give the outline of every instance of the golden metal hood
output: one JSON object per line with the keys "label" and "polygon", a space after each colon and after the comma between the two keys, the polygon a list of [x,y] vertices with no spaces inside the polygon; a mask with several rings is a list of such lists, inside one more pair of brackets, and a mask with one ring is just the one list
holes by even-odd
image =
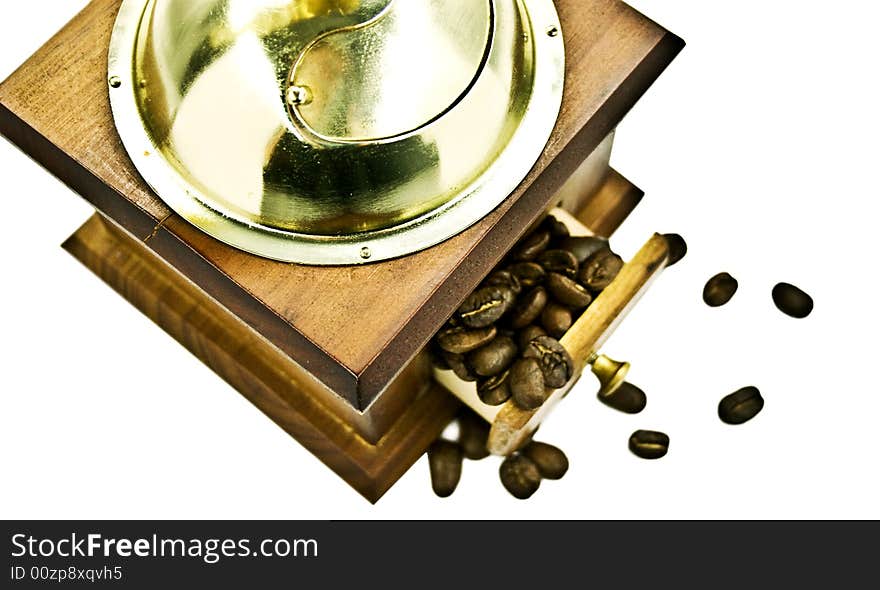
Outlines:
{"label": "golden metal hood", "polygon": [[146,181],[173,210],[205,232],[236,247],[268,258],[308,264],[356,264],[401,256],[434,245],[458,233],[488,214],[516,188],[541,154],[559,114],[564,80],[564,50],[559,21],[551,0],[124,0],[111,41],[108,78],[114,119],[127,152]]}

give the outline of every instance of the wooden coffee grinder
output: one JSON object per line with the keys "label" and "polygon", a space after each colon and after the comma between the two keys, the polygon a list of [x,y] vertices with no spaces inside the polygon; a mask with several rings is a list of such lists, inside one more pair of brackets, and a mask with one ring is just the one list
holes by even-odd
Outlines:
{"label": "wooden coffee grinder", "polygon": [[[425,346],[458,306],[535,222],[551,209],[575,233],[609,236],[636,205],[643,193],[608,165],[616,125],[681,49],[684,43],[619,0],[94,0],[0,87],[0,132],[88,200],[97,210],[63,247],[203,361],[368,499],[375,502],[418,458],[447,425],[463,400],[491,423],[490,451],[505,455],[524,441],[578,377],[537,412],[526,412],[509,403],[493,409],[480,403],[471,385],[430,367]],[[582,369],[590,364],[609,392],[620,382],[627,366],[598,355],[601,344],[666,263],[666,241],[655,235],[560,340]]]}

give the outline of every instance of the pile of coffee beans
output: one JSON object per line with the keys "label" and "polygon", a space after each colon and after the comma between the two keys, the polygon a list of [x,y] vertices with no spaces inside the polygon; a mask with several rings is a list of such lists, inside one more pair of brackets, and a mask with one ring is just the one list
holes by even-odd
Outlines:
{"label": "pile of coffee beans", "polygon": [[[623,260],[611,250],[605,238],[570,236],[566,226],[550,215],[537,228],[521,240],[499,267],[469,296],[433,340],[430,349],[437,368],[454,371],[461,380],[476,382],[479,398],[488,405],[500,405],[511,399],[522,409],[539,408],[554,390],[567,385],[575,370],[571,357],[559,341],[580,314],[614,279],[623,267]],[[453,493],[460,479],[464,458],[479,460],[488,456],[487,445],[490,425],[467,407],[458,415],[459,433],[458,441],[437,440],[428,452],[433,491],[443,498]],[[559,479],[568,471],[568,459],[559,448],[532,440],[502,461],[499,471],[501,483],[510,494],[522,500],[533,496],[544,479]],[[764,408],[764,400],[758,388],[748,385],[720,399],[717,417],[726,424],[739,425],[752,419]],[[786,282],[775,285],[771,296],[778,309],[793,318],[805,318],[813,311],[813,300],[806,292]],[[627,441],[632,454],[651,461],[666,456],[671,441],[667,434],[653,430],[636,430]],[[647,406],[646,392],[627,381],[612,392],[598,397],[607,406],[627,414],[638,414]],[[739,289],[738,280],[724,271],[712,277],[705,285],[702,298],[707,305],[717,307],[727,304]],[[677,263],[687,254],[687,244],[679,234],[663,234],[669,248],[668,267]]]}
{"label": "pile of coffee beans", "polygon": [[623,266],[623,260],[611,250],[606,239],[592,236],[572,236],[565,224],[550,215],[516,245],[508,256],[462,304],[454,315],[438,333],[432,343],[434,363],[441,369],[452,370],[462,380],[476,382],[478,395],[485,404],[496,406],[512,399],[521,408],[531,410],[540,407],[552,393],[569,382],[575,371],[572,359],[559,341],[576,319],[615,278]]}
{"label": "pile of coffee beans", "polygon": [[[478,461],[489,456],[487,445],[490,427],[488,423],[470,409],[463,406],[456,418],[458,429],[458,440],[439,439],[432,444],[428,451],[429,469],[434,493],[440,497],[448,497],[456,490],[461,477],[464,459]],[[544,479],[558,480],[562,478],[568,470],[568,460],[563,451],[549,444],[529,441],[523,448],[507,457],[501,464],[499,471],[501,483],[517,499],[527,499],[535,493]]]}

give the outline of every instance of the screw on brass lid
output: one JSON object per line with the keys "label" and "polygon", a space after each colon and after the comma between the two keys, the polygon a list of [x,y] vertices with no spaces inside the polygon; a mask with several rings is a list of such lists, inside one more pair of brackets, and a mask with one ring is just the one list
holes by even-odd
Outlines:
{"label": "screw on brass lid", "polygon": [[564,80],[564,51],[560,25],[552,0],[212,0],[123,0],[111,43],[108,80],[114,119],[125,147],[142,176],[170,207],[201,230],[234,246],[265,257],[308,264],[360,264],[401,256],[433,245],[466,229],[500,204],[524,178],[542,152],[558,116]]}

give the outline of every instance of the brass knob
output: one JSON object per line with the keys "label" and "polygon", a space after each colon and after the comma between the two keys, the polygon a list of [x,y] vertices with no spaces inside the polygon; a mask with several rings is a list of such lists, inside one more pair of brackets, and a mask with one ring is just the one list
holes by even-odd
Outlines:
{"label": "brass knob", "polygon": [[624,362],[616,361],[604,355],[597,354],[593,354],[588,361],[591,367],[591,370],[598,379],[600,383],[600,389],[598,394],[601,398],[610,395],[620,387],[624,382],[630,366],[629,362]]}

